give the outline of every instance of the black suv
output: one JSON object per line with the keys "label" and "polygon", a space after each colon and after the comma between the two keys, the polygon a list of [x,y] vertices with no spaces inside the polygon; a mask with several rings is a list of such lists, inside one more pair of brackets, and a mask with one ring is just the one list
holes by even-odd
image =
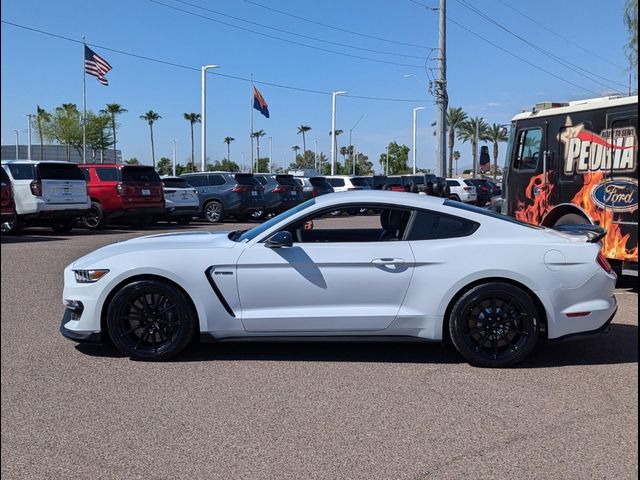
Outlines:
{"label": "black suv", "polygon": [[253,174],[247,173],[212,172],[202,173],[185,174],[181,176],[192,186],[196,189],[199,199],[201,216],[211,223],[217,223],[230,216],[243,220],[248,218],[253,212],[264,209],[265,205],[264,198],[264,188],[256,179]]}
{"label": "black suv", "polygon": [[272,213],[277,214],[297,205],[303,201],[303,189],[294,179],[293,175],[285,174],[261,174],[259,173],[254,175],[255,179],[264,187],[264,193],[265,209],[253,212],[252,218],[261,219]]}

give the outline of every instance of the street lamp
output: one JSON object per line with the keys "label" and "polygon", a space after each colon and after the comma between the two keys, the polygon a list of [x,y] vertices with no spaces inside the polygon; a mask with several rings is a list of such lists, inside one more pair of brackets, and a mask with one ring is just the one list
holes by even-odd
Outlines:
{"label": "street lamp", "polygon": [[31,114],[27,114],[28,120],[28,160],[32,160],[32,137],[31,120],[35,115]]}
{"label": "street lamp", "polygon": [[426,109],[424,108],[426,107],[417,107],[413,108],[413,166],[412,171],[415,176],[416,172],[416,157],[417,159],[416,150],[416,139],[417,133],[416,129],[417,111]]}
{"label": "street lamp", "polygon": [[217,65],[205,65],[201,67],[201,171],[205,171],[206,151],[206,73],[208,69],[214,69],[220,67]]}
{"label": "street lamp", "polygon": [[19,160],[19,136],[20,130],[16,129],[14,131],[16,135],[16,142],[15,146],[16,154],[16,160]]}
{"label": "street lamp", "polygon": [[175,176],[176,176],[176,139],[172,140],[172,175]]}
{"label": "street lamp", "polygon": [[340,95],[344,95],[348,93],[344,91],[337,91],[332,93],[332,118],[331,141],[331,175],[335,174],[335,153],[336,145],[335,135],[336,123],[336,97]]}
{"label": "street lamp", "polygon": [[360,117],[350,129],[349,132],[349,146],[352,151],[351,151],[353,166],[353,175],[355,176],[356,173],[355,160],[352,142],[352,132],[362,119],[368,115],[365,113],[360,116]]}

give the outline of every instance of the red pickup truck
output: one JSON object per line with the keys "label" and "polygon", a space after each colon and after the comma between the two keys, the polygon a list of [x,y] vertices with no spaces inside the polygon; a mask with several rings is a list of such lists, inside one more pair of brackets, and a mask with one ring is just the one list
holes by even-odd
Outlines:
{"label": "red pickup truck", "polygon": [[83,226],[89,229],[101,229],[110,219],[120,219],[133,222],[140,226],[146,226],[152,223],[155,217],[163,213],[165,204],[162,181],[152,166],[148,166],[113,164],[85,164],[79,166],[85,175],[91,200],[91,208],[81,219]]}

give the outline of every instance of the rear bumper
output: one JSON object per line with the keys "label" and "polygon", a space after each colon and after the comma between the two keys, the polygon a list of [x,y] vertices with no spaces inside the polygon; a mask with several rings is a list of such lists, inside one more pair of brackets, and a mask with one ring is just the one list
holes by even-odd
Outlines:
{"label": "rear bumper", "polygon": [[167,207],[164,211],[163,216],[168,217],[190,216],[194,216],[199,215],[200,211],[199,206],[173,206]]}
{"label": "rear bumper", "polygon": [[140,207],[128,208],[124,209],[105,212],[105,216],[110,219],[128,217],[154,216],[158,216],[163,214],[164,210],[164,206],[154,206],[152,207]]}
{"label": "rear bumper", "polygon": [[51,210],[42,210],[36,213],[20,214],[21,218],[28,221],[31,220],[55,220],[73,218],[79,217],[85,214],[88,210],[88,208],[71,208],[73,209]]}
{"label": "rear bumper", "polygon": [[618,310],[617,305],[614,311],[605,323],[596,329],[584,332],[579,332],[565,335],[551,340],[552,342],[579,339],[596,335],[603,334],[609,332],[611,324]]}
{"label": "rear bumper", "polygon": [[256,211],[265,209],[265,201],[256,201],[254,202],[246,203],[242,203],[236,204],[229,208],[225,210],[225,214],[238,215],[255,212]]}

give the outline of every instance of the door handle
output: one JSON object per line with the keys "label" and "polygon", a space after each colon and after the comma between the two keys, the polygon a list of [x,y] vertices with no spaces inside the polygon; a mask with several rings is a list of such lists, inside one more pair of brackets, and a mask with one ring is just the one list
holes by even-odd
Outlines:
{"label": "door handle", "polygon": [[391,265],[404,264],[405,260],[404,259],[396,258],[379,258],[378,259],[374,259],[371,263],[375,265]]}

